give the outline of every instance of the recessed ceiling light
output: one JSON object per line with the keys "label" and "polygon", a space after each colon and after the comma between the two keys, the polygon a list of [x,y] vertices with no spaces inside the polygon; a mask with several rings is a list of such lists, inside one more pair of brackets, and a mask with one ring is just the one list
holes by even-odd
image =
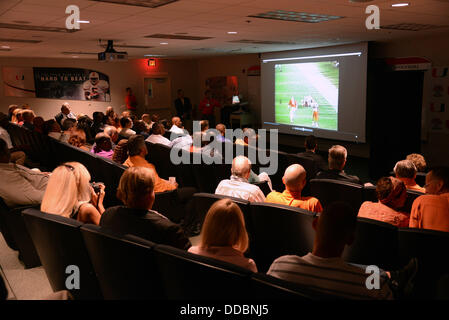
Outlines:
{"label": "recessed ceiling light", "polygon": [[4,49],[9,49],[10,47],[11,46],[3,45],[0,47]]}
{"label": "recessed ceiling light", "polygon": [[90,21],[82,20],[78,20],[77,23],[90,23]]}
{"label": "recessed ceiling light", "polygon": [[226,33],[231,34],[237,34],[237,32],[233,31],[229,31]]}
{"label": "recessed ceiling light", "polygon": [[159,44],[164,45],[168,45],[168,43],[166,42],[162,42]]}
{"label": "recessed ceiling light", "polygon": [[409,6],[409,3],[395,3],[397,4],[393,4],[390,6],[395,7],[402,7]]}
{"label": "recessed ceiling light", "polygon": [[166,55],[154,54],[146,54],[143,56],[148,57],[162,57]]}
{"label": "recessed ceiling light", "polygon": [[80,56],[71,56],[74,58],[78,58]]}

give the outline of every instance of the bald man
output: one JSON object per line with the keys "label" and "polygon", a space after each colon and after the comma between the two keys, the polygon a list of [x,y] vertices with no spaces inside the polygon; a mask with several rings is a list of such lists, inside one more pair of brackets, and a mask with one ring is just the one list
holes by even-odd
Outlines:
{"label": "bald man", "polygon": [[243,199],[247,200],[251,202],[265,202],[265,197],[263,193],[258,186],[248,183],[248,179],[250,175],[251,169],[251,162],[247,157],[243,156],[239,156],[233,159],[231,173],[231,178],[229,179],[222,180],[219,184],[216,189],[215,194],[220,194]]}
{"label": "bald man", "polygon": [[292,206],[307,210],[313,212],[319,213],[323,211],[323,209],[318,199],[313,197],[302,197],[301,193],[306,183],[306,171],[300,164],[293,164],[286,169],[282,179],[285,189],[283,193],[272,191],[266,198],[265,202],[276,203]]}
{"label": "bald man", "polygon": [[183,129],[181,119],[178,117],[173,117],[172,120],[172,126],[169,131],[175,133],[179,134],[183,134],[185,133]]}

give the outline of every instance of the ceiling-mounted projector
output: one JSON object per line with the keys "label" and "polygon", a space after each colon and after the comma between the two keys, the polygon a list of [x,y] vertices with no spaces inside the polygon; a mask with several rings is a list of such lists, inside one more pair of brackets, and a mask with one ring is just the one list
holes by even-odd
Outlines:
{"label": "ceiling-mounted projector", "polygon": [[112,62],[121,61],[126,61],[128,60],[128,56],[127,52],[117,52],[113,47],[113,40],[108,40],[107,48],[106,48],[104,52],[98,53],[98,60],[101,61],[108,61]]}

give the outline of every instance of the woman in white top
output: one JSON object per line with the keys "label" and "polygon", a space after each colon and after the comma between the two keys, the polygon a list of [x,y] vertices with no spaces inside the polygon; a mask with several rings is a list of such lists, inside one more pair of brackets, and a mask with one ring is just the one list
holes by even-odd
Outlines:
{"label": "woman in white top", "polygon": [[199,246],[193,246],[188,251],[192,253],[206,256],[225,261],[253,271],[257,273],[257,268],[255,263],[252,259],[246,258],[243,254],[248,248],[248,236],[245,225],[243,214],[239,206],[229,199],[223,199],[214,203],[208,211],[203,224],[201,234],[201,240]]}
{"label": "woman in white top", "polygon": [[98,195],[94,190],[90,184],[90,175],[87,169],[81,163],[75,162],[67,162],[55,169],[52,173],[48,182],[47,187],[41,205],[41,211],[48,213],[55,214],[75,219],[81,222],[99,225],[101,215],[105,210],[103,204],[105,193],[105,186],[101,183]]}

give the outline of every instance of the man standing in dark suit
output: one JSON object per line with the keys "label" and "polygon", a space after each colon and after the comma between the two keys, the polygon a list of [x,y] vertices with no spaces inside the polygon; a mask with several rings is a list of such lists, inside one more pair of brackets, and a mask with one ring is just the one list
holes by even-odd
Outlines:
{"label": "man standing in dark suit", "polygon": [[192,106],[189,98],[185,97],[184,98],[184,93],[182,89],[178,89],[177,93],[178,97],[175,101],[175,105],[177,116],[181,118],[182,122],[183,121],[187,119],[191,119],[191,116]]}

